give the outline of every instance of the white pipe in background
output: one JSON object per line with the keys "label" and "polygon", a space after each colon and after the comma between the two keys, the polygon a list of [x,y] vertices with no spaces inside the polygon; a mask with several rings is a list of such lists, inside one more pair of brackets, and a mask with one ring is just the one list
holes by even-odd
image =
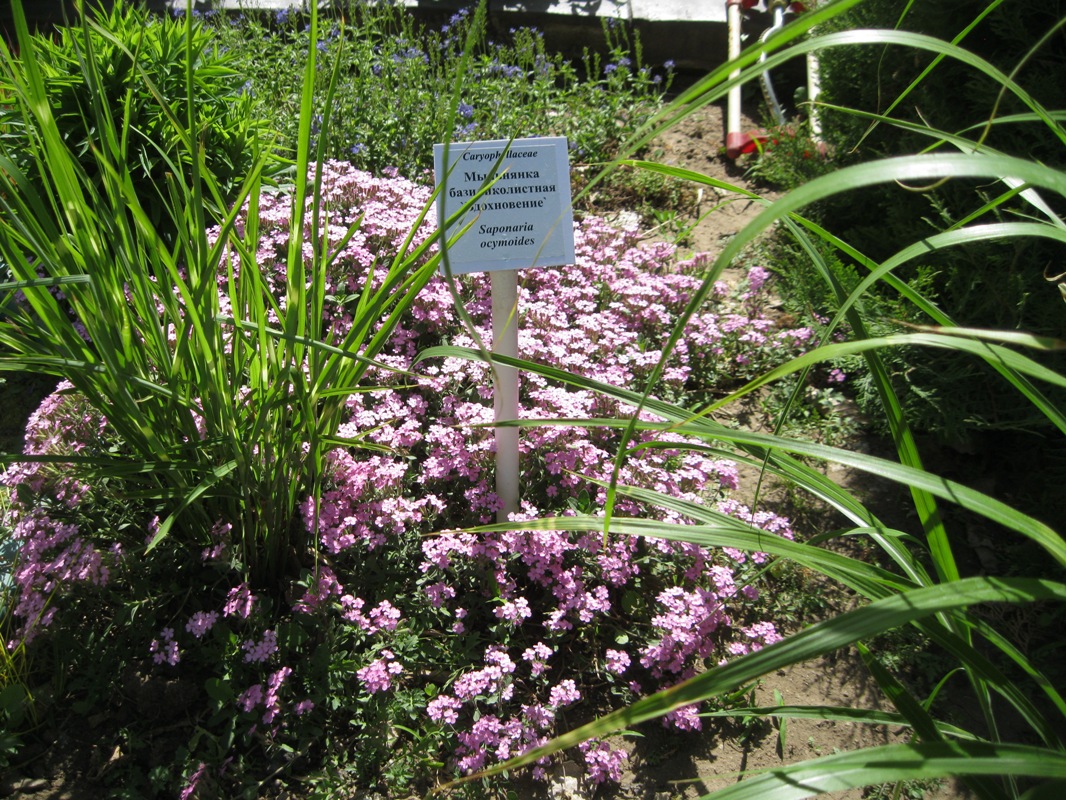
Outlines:
{"label": "white pipe in background", "polygon": [[[761,73],[760,78],[765,98],[775,121],[778,125],[784,125],[786,121],[785,115],[776,95],[769,69]],[[784,27],[784,13],[787,4],[786,0],[770,0],[770,6],[773,16],[773,23],[760,36],[759,43],[764,43],[776,32]],[[762,65],[767,59],[767,53],[762,53],[759,60]]]}
{"label": "white pipe in background", "polygon": [[[741,84],[729,89],[727,101],[726,151],[728,158],[735,159],[740,154],[747,139],[741,131]],[[731,62],[738,57],[741,51],[741,15],[743,0],[726,0],[728,39],[728,57]],[[738,68],[730,73],[730,79],[737,78],[741,72]]]}
{"label": "white pipe in background", "polygon": [[812,138],[817,144],[822,142],[822,132],[819,115],[817,109],[816,102],[820,93],[820,70],[817,52],[811,51],[806,54],[807,84],[807,90],[809,107],[808,117]]}

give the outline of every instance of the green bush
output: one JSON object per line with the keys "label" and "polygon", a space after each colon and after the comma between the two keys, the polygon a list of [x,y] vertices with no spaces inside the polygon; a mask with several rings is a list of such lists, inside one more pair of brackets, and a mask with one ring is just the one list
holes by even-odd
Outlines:
{"label": "green bush", "polygon": [[[153,222],[168,239],[174,231],[163,204],[170,201],[175,172],[189,182],[193,175],[193,154],[181,147],[179,130],[187,129],[195,138],[203,162],[197,169],[212,172],[220,197],[205,192],[206,201],[215,214],[230,202],[264,146],[266,129],[256,115],[233,56],[218,46],[211,31],[195,19],[187,41],[184,21],[160,17],[120,0],[108,11],[101,5],[70,25],[59,27],[54,37],[35,35],[34,55],[41,71],[44,89],[59,132],[95,191],[106,191],[95,150],[101,148],[101,126],[108,126],[120,140],[132,190]],[[0,149],[40,185],[49,178],[35,169],[35,135],[15,98],[16,90],[9,76],[0,76]]]}
{"label": "green bush", "polygon": [[[956,132],[970,142],[1053,166],[1066,164],[1062,149],[1039,120],[1007,122],[1006,117],[1025,110],[1019,100],[988,76],[955,59],[939,60],[911,91],[907,89],[934,61],[934,53],[889,45],[866,45],[821,51],[822,101],[831,105],[821,112],[822,127],[836,166],[922,151],[959,152],[959,147],[942,141],[932,131]],[[1036,238],[931,252],[900,270],[897,276],[947,310],[961,326],[1020,330],[1062,338],[1066,333],[1061,293],[1043,276],[1045,266],[1061,263],[1061,246]],[[954,178],[925,185],[887,184],[823,200],[812,212],[813,218],[875,262],[890,257],[911,234],[916,218],[929,236],[971,223],[971,214],[987,222],[1032,217],[1037,211],[1020,197],[999,204],[998,199],[1009,188],[1002,183]],[[912,426],[967,450],[979,445],[982,431],[1009,430],[1043,433],[1048,421],[982,367],[950,352],[909,348],[885,355],[886,366]],[[959,44],[1009,74],[1046,108],[1066,108],[1066,85],[1057,77],[1066,66],[1061,49],[1034,46],[1064,13],[1063,4],[1026,1],[994,4]],[[837,29],[873,28],[909,30],[952,41],[971,23],[972,3],[913,3],[903,14],[898,3],[873,0],[860,4],[830,25]],[[784,289],[795,308],[826,313],[836,302],[805,254],[783,244],[781,267]],[[884,284],[864,299],[874,330],[900,330],[900,324],[926,324],[930,319]],[[856,259],[825,253],[846,286],[866,271]],[[865,411],[872,412],[879,401],[870,375],[857,379],[856,391]],[[794,169],[777,164],[775,174],[805,171],[807,165],[798,157]],[[874,123],[870,114],[881,114],[902,124]],[[1064,367],[1063,358],[1046,353],[1042,361]],[[776,151],[772,160],[787,160],[788,151]]]}
{"label": "green bush", "polygon": [[[605,162],[617,156],[621,144],[657,109],[670,81],[641,64],[640,40],[623,24],[605,24],[606,55],[586,50],[579,65],[547,50],[542,32],[526,27],[512,29],[502,41],[494,41],[465,9],[437,29],[419,23],[402,6],[354,0],[335,4],[333,16],[317,45],[317,115],[323,114],[322,98],[334,66],[340,70],[324,154],[380,175],[388,167],[413,180],[430,182],[434,142],[559,135],[568,137],[575,163]],[[277,131],[282,152],[294,153],[297,142],[297,110],[301,92],[299,81],[311,44],[303,14],[280,10],[271,14],[247,12],[238,16],[210,15],[220,41],[249,77],[249,91],[258,113],[268,117]],[[449,101],[456,83],[462,82],[460,103],[453,119]],[[467,66],[462,65],[463,50],[472,32],[472,58]]]}

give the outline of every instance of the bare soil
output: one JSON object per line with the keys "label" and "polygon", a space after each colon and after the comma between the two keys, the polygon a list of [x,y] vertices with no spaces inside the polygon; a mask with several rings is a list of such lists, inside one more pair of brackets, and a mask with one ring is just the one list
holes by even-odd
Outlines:
{"label": "bare soil", "polygon": [[[631,753],[629,768],[618,788],[590,787],[571,777],[579,772],[574,764],[561,764],[548,787],[517,783],[512,787],[522,797],[550,797],[554,800],[582,800],[595,796],[657,800],[668,798],[695,798],[740,780],[745,771],[765,770],[835,752],[907,740],[906,730],[819,721],[790,720],[783,729],[764,722],[745,726],[724,718],[706,719],[702,733],[671,733],[655,723],[640,727],[641,737],[624,740]],[[50,748],[41,752],[21,773],[0,777],[0,795],[30,800],[91,800],[109,793],[101,784],[117,757],[95,728],[67,732]],[[890,710],[856,653],[850,650],[778,671],[754,689],[758,705],[847,706]],[[747,187],[743,171],[723,154],[724,129],[722,108],[711,105],[688,117],[653,144],[655,160],[696,170],[719,179]],[[759,203],[706,188],[689,224],[710,207],[721,206],[697,223],[689,235],[685,248],[714,254],[762,209]],[[782,486],[763,486],[756,501],[753,491],[758,476],[752,471],[742,474],[743,499],[789,515],[789,495]],[[854,600],[839,589],[811,581],[809,591],[821,593],[821,607],[828,612],[847,608]],[[964,788],[951,782],[925,790],[926,800],[962,800],[971,796]],[[831,478],[858,491],[882,491],[846,469],[834,469]],[[755,404],[729,411],[739,423],[758,428],[765,424]],[[854,789],[834,796],[851,800],[872,796]],[[840,519],[808,517],[803,523],[840,524]],[[740,271],[727,271],[726,278],[738,278]],[[270,797],[293,795],[271,791]],[[818,621],[813,619],[800,620],[801,625]]]}

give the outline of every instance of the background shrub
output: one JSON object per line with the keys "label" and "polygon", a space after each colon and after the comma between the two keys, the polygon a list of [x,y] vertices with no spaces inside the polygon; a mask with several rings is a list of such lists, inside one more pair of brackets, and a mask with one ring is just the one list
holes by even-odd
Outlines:
{"label": "background shrub", "polygon": [[[822,101],[848,109],[885,115],[920,127],[953,132],[1006,153],[1061,166],[1066,156],[1042,123],[1003,121],[1006,116],[1026,110],[1002,86],[955,59],[943,59],[896,107],[891,105],[931,63],[935,54],[902,47],[865,45],[822,51]],[[1043,273],[1054,274],[1063,257],[1058,244],[1032,239],[941,250],[906,266],[898,275],[966,326],[1023,330],[1061,338],[1066,332],[1061,295]],[[981,363],[945,351],[908,349],[884,355],[911,425],[961,449],[972,450],[998,430],[1042,432],[1048,422]],[[955,227],[1008,189],[1005,184],[953,179],[928,187],[885,186],[863,189],[861,200],[850,192],[819,204],[812,215],[829,230],[877,262],[893,254],[921,219],[929,235]],[[997,5],[960,43],[1018,81],[1039,102],[1051,109],[1066,107],[1066,86],[1058,77],[1066,68],[1066,54],[1053,41],[1031,50],[1064,14],[1063,3],[1022,1]],[[836,166],[922,151],[936,144],[938,138],[883,122],[873,127],[869,118],[830,108],[821,112],[822,126]],[[872,0],[860,4],[832,24],[839,28],[898,28],[953,40],[971,20],[972,3],[915,4],[902,13],[897,3]],[[783,288],[798,309],[823,313],[834,306],[832,292],[814,271],[809,259],[790,245],[781,244]],[[876,331],[898,330],[900,323],[927,323],[927,319],[883,284],[863,301]],[[859,264],[826,252],[831,268],[844,287],[853,287],[865,271]],[[981,221],[1012,220],[1035,213],[1033,207],[1017,198],[990,211]],[[868,376],[858,378],[854,386],[865,411],[872,412],[878,402]],[[774,160],[796,155],[796,168],[761,168],[775,177],[793,172],[805,177],[800,154],[777,150],[769,154]],[[940,144],[940,152],[959,152],[952,145]],[[1046,362],[1063,365],[1063,359],[1045,356]]]}
{"label": "background shrub", "polygon": [[[606,54],[586,51],[579,65],[547,50],[542,32],[530,27],[512,28],[503,40],[490,40],[484,27],[463,9],[437,29],[421,23],[400,6],[354,1],[338,3],[317,44],[317,115],[323,114],[322,100],[334,66],[341,69],[324,154],[380,175],[387,167],[419,182],[431,182],[432,145],[452,138],[459,141],[559,134],[569,139],[575,163],[604,162],[615,157],[621,144],[656,110],[668,85],[671,71],[659,75],[641,63],[640,41],[624,24],[605,23]],[[270,119],[283,154],[295,151],[301,75],[311,44],[304,15],[280,10],[270,14],[248,12],[236,17],[210,15],[222,45],[249,77],[247,88],[257,112]],[[472,32],[472,61],[466,74],[460,71],[462,52]],[[462,79],[462,91],[455,119],[451,115],[452,89]]]}
{"label": "background shrub", "polygon": [[[1061,168],[1066,158],[1057,138],[1043,122],[1022,118],[1022,101],[981,71],[950,57],[937,62],[932,52],[891,45],[864,45],[820,50],[824,109],[819,113],[829,158],[816,164],[820,171],[930,150],[945,154],[961,152],[939,133],[957,135],[967,151],[979,146]],[[984,362],[944,348],[886,348],[880,356],[893,390],[911,427],[927,442],[926,462],[955,478],[988,487],[1052,526],[1066,521],[1054,487],[1066,478],[1066,447],[1054,424]],[[961,247],[933,248],[893,272],[898,278],[966,327],[1020,331],[1060,339],[1066,336],[1066,317],[1059,288],[1049,279],[1062,272],[1062,246],[1047,239],[1014,237],[1006,241],[971,243]],[[1003,182],[954,178],[919,186],[888,183],[836,194],[805,209],[806,215],[877,264],[914,240],[916,220],[922,237],[979,224],[1048,219]],[[1066,66],[1060,37],[1040,42],[1064,15],[1062,3],[996,3],[958,44],[993,63],[1047,109],[1064,108],[1066,90],[1055,78]],[[771,237],[769,260],[781,278],[778,286],[790,311],[813,324],[828,321],[845,297],[869,274],[869,267],[819,238],[801,247],[789,234]],[[975,11],[963,3],[912,6],[904,14],[895,4],[872,0],[858,4],[826,27],[836,30],[901,28],[950,41],[964,32]],[[888,283],[877,282],[858,304],[872,336],[897,333],[932,321]],[[855,399],[873,434],[891,435],[890,424],[881,410],[880,381],[857,356],[833,363],[849,378],[841,387]],[[771,148],[751,167],[753,175],[790,190],[813,177],[810,160],[792,146]],[[1002,557],[1020,565],[1042,557],[1023,543],[1000,543]],[[1043,365],[1061,371],[1066,365],[1064,354],[1053,349],[1033,355]],[[1059,225],[1066,208],[1060,196],[1044,192]],[[809,252],[812,245],[840,288],[831,287]],[[1052,403],[1063,403],[1064,391],[1052,386],[1040,388]],[[977,523],[970,536],[986,535]]]}
{"label": "background shrub", "polygon": [[[92,151],[100,146],[102,120],[108,120],[116,138],[128,135],[124,147],[133,191],[159,232],[172,237],[174,228],[163,209],[175,171],[191,181],[193,172],[192,157],[180,147],[176,125],[190,129],[201,148],[205,167],[215,178],[223,206],[232,201],[263,146],[265,129],[258,117],[232,54],[225,51],[200,21],[192,21],[192,36],[187,44],[184,27],[150,14],[137,5],[118,2],[108,11],[100,7],[88,11],[81,21],[57,28],[54,36],[38,36],[35,51],[49,101],[61,135],[95,190],[103,191],[98,160]],[[34,175],[34,139],[16,102],[9,78],[0,75],[0,130],[3,134],[2,147],[23,171]],[[186,63],[191,63],[192,119],[187,110]],[[205,197],[216,214],[220,208],[215,198],[205,190]],[[99,76],[90,90],[89,70]],[[38,183],[48,177],[37,173]]]}

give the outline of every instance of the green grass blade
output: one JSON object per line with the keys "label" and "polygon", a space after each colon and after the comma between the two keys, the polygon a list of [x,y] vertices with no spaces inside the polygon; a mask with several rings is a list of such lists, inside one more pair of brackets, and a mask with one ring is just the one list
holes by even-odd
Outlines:
{"label": "green grass blade", "polygon": [[1039,748],[1004,744],[996,745],[978,742],[941,742],[931,744],[889,745],[830,755],[819,759],[758,773],[732,786],[703,796],[715,800],[797,800],[825,793],[895,782],[963,776],[1012,776],[1061,780],[1066,773],[1066,757]]}

